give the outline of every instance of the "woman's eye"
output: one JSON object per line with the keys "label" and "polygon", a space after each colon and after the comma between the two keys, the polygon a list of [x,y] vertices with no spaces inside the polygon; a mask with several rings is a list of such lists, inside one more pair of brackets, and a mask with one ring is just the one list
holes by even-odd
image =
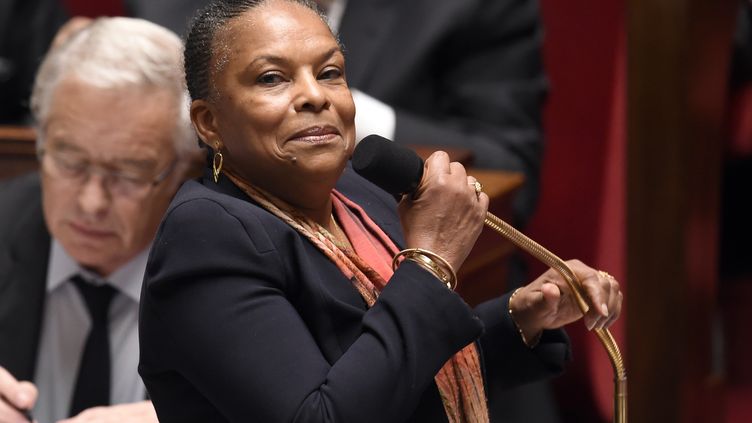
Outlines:
{"label": "woman's eye", "polygon": [[257,82],[263,84],[268,85],[272,85],[277,84],[283,82],[283,79],[281,75],[274,73],[267,73],[258,77]]}
{"label": "woman's eye", "polygon": [[341,70],[337,68],[327,68],[319,75],[319,79],[322,79],[329,80],[342,78],[343,74]]}

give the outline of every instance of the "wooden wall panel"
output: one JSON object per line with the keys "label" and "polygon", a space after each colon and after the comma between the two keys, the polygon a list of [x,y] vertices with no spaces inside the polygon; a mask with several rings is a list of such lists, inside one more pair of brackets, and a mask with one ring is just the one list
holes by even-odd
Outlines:
{"label": "wooden wall panel", "polygon": [[629,0],[628,27],[627,262],[627,277],[629,285],[627,322],[630,422],[721,422],[722,403],[720,375],[713,373],[711,348],[712,324],[716,310],[717,260],[717,234],[723,116],[736,5],[736,1],[676,0],[641,1]]}

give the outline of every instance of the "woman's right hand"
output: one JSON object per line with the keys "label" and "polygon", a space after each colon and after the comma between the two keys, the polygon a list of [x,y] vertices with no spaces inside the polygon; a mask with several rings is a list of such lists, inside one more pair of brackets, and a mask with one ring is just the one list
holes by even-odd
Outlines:
{"label": "woman's right hand", "polygon": [[457,271],[467,257],[482,229],[489,202],[488,196],[484,193],[477,194],[474,186],[475,178],[467,175],[464,167],[459,163],[449,161],[449,156],[444,151],[436,151],[425,161],[423,178],[413,196],[405,196],[399,204],[399,214],[404,231],[407,248],[420,248],[432,251],[448,261]]}

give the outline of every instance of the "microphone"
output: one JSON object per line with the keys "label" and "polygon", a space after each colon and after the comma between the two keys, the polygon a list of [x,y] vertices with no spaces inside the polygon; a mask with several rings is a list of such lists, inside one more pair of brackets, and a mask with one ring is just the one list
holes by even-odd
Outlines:
{"label": "microphone", "polygon": [[359,174],[392,195],[397,196],[414,192],[417,188],[423,176],[423,160],[412,150],[378,135],[373,134],[367,136],[358,143],[353,153],[352,160],[353,169]]}
{"label": "microphone", "polygon": [[[400,195],[413,193],[419,184],[423,174],[423,161],[414,151],[378,135],[373,134],[364,138],[355,148],[352,158],[353,169],[359,174],[373,183],[396,197],[399,202]],[[572,288],[577,302],[584,314],[588,311],[589,307],[582,289],[573,271],[567,266],[565,262],[519,231],[490,212],[486,212],[485,224],[503,236],[547,265],[559,271]]]}
{"label": "microphone", "polygon": [[[423,173],[423,161],[414,151],[377,135],[369,135],[358,143],[352,157],[353,169],[362,176],[399,199],[399,195],[413,193],[422,179]],[[575,274],[564,261],[543,247],[488,211],[485,220],[485,224],[542,262],[558,271],[570,286],[576,302],[584,315],[590,306],[585,298],[585,292]],[[619,348],[608,329],[595,329],[596,334],[609,355],[614,372],[615,422],[626,423],[626,372]]]}

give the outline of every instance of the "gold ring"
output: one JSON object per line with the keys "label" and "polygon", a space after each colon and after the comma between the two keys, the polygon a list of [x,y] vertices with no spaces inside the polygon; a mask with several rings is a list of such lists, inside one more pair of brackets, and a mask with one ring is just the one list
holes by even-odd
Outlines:
{"label": "gold ring", "polygon": [[476,180],[473,184],[475,191],[477,197],[479,198],[482,191],[482,184],[478,181]]}
{"label": "gold ring", "polygon": [[598,274],[603,277],[607,279],[614,279],[614,277],[608,273],[602,270],[598,270]]}

